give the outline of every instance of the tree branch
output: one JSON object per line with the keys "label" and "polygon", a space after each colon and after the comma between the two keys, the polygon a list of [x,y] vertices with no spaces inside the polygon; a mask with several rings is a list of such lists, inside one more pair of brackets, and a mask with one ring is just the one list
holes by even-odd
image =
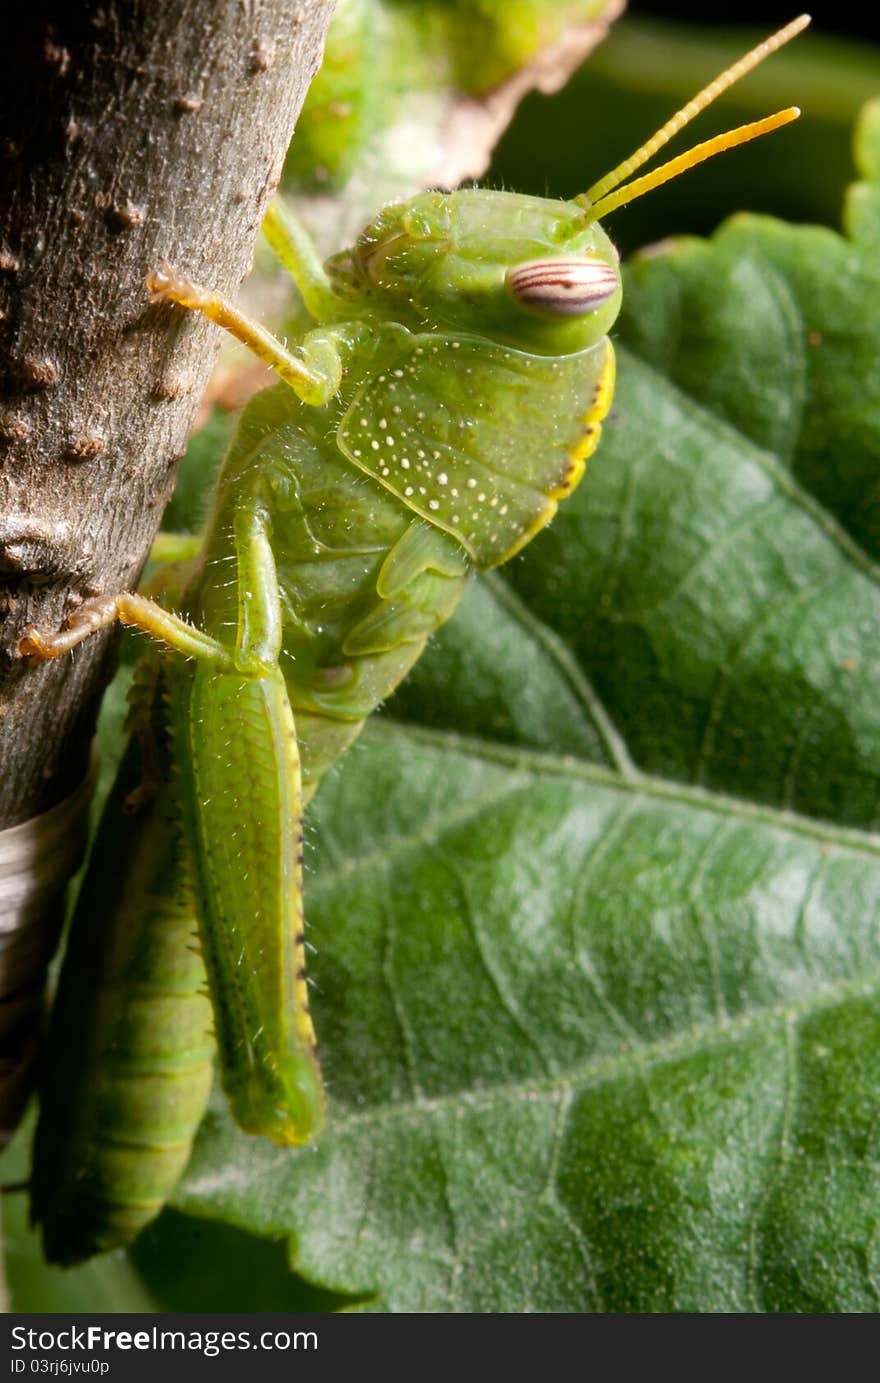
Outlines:
{"label": "tree branch", "polygon": [[35,0],[6,17],[0,153],[0,760],[0,828],[31,818],[68,796],[85,774],[99,697],[110,671],[109,639],[96,635],[69,657],[36,668],[15,655],[25,625],[55,630],[81,599],[135,583],[174,482],[175,469],[214,357],[219,333],[198,318],[146,303],[143,280],[160,259],[234,296],[248,268],[257,231],[278,177],[295,118],[317,65],[332,5],[321,0]]}

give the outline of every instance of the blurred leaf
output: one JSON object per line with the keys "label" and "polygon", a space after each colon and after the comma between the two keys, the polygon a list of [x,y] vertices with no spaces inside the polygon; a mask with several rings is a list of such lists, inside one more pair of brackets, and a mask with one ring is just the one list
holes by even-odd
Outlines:
{"label": "blurred leaf", "polygon": [[452,186],[483,173],[493,146],[522,96],[531,88],[554,91],[601,38],[622,7],[622,0],[339,0],[330,29],[323,66],[310,89],[285,166],[284,188],[327,254],[351,240],[384,202],[403,199],[428,186]]}
{"label": "blurred leaf", "polygon": [[[291,1153],[239,1134],[219,1104],[209,1114],[177,1204],[267,1237],[288,1233],[294,1269],[316,1283],[389,1310],[877,1311],[880,1208],[880,838],[877,833],[880,756],[876,474],[880,465],[880,281],[873,252],[879,231],[877,184],[857,189],[848,204],[854,243],[829,231],[740,216],[706,244],[688,239],[634,265],[628,277],[616,411],[588,480],[508,577],[480,582],[393,705],[396,720],[373,725],[320,793],[311,815],[307,905],[316,952],[314,1009],[332,1101],[329,1130],[314,1148]],[[874,107],[858,138],[864,170],[877,178],[880,108]]]}

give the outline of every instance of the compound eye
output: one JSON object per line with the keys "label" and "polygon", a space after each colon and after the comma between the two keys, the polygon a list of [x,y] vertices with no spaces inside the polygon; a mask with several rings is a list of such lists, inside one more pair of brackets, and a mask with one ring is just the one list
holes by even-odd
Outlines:
{"label": "compound eye", "polygon": [[527,261],[507,269],[506,280],[508,289],[516,301],[528,309],[552,316],[565,317],[587,315],[608,302],[618,290],[619,278],[614,268],[601,259],[574,259],[556,258]]}

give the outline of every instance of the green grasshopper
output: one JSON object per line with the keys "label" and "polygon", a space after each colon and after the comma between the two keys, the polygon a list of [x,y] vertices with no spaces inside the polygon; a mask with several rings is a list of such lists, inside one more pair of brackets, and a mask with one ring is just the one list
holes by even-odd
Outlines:
{"label": "green grasshopper", "polygon": [[[434,630],[452,614],[471,572],[499,566],[524,548],[576,486],[597,443],[614,387],[614,353],[608,335],[622,302],[618,255],[598,222],[608,213],[706,158],[796,119],[794,108],[720,135],[637,180],[631,174],[718,94],[806,26],[802,16],[721,75],[627,161],[570,203],[481,190],[423,194],[382,210],[350,250],[322,264],[303,229],[274,206],[263,228],[316,323],[291,351],[224,299],[162,265],[147,281],[153,299],[205,314],[251,347],[285,382],[249,404],[221,472],[207,532],[174,614],[142,595],[127,593],[87,600],[56,635],[27,630],[20,652],[39,658],[59,656],[116,619],[144,630],[183,659],[150,650],[136,678],[130,719],[137,736],[101,826],[78,904],[57,998],[35,1152],[32,1207],[51,1259],[68,1262],[127,1241],[162,1207],[184,1166],[210,1090],[213,1026],[222,1085],[240,1127],[283,1144],[304,1144],[321,1130],[326,1111],[305,982],[301,866],[303,805],[376,708],[405,676]],[[114,882],[121,856],[129,865],[121,886]]]}

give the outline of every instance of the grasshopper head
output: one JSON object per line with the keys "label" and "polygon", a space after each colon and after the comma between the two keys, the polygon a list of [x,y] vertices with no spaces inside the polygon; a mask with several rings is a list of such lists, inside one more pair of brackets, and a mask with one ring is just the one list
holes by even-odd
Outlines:
{"label": "grasshopper head", "polygon": [[592,345],[608,332],[619,311],[621,296],[616,252],[598,222],[618,207],[636,199],[710,157],[789,123],[800,114],[795,106],[708,139],[640,178],[632,175],[714,99],[808,26],[809,16],[802,14],[734,63],[677,112],[634,153],[570,203],[475,189],[446,194],[429,192],[385,209],[363,233],[353,251],[327,266],[340,296],[369,313],[393,318],[417,329],[471,333],[532,352],[550,355],[573,353]]}
{"label": "grasshopper head", "polygon": [[388,207],[362,235],[347,266],[370,304],[419,329],[473,333],[530,352],[552,355],[579,352],[605,335],[618,314],[621,298],[618,257],[607,235],[598,224],[588,224],[583,209],[572,203],[477,189],[444,194],[427,192],[406,203]]}

